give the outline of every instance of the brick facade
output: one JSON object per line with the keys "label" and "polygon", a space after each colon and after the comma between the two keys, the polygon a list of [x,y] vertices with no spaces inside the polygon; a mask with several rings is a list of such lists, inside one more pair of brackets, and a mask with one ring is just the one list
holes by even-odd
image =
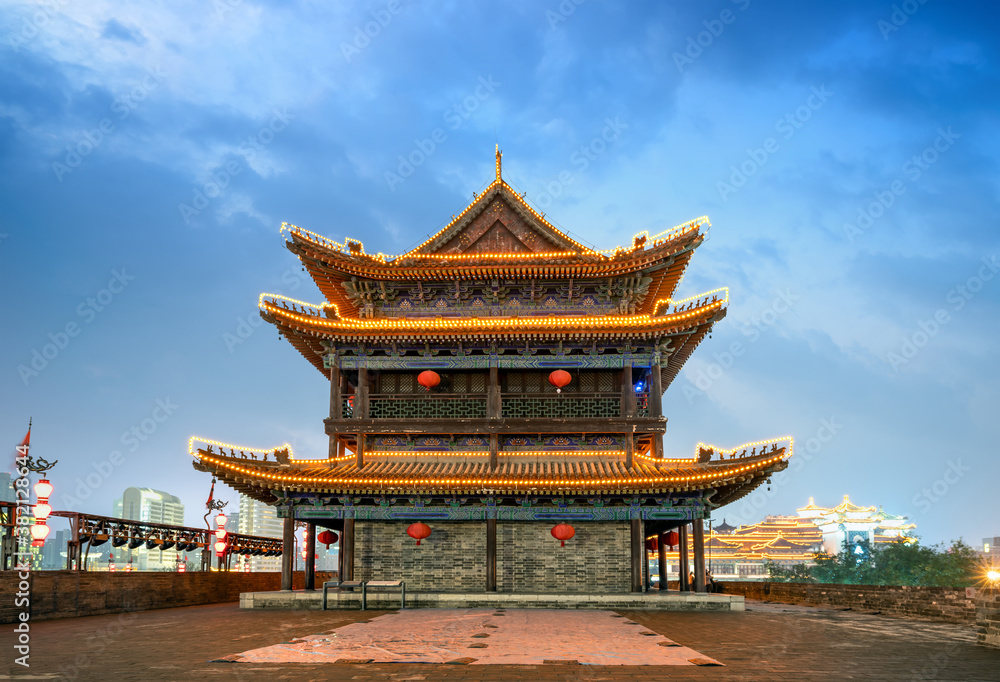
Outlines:
{"label": "brick facade", "polygon": [[[237,602],[241,592],[280,590],[280,573],[196,572],[181,574],[170,572],[124,572],[50,571],[28,572],[29,603],[27,607],[17,605],[15,599],[20,584],[19,571],[0,571],[0,593],[7,597],[0,602],[0,623],[14,622],[20,612],[28,610],[31,620],[42,620],[229,602]],[[294,589],[303,589],[305,575],[298,571],[294,576]],[[317,573],[317,585],[330,578],[329,574]]]}
{"label": "brick facade", "polygon": [[630,527],[628,522],[573,522],[576,535],[563,546],[551,535],[552,522],[521,522],[517,523],[498,523],[497,538],[497,590],[504,592],[579,592],[618,593],[630,591]]}
{"label": "brick facade", "polygon": [[[501,592],[585,592],[618,593],[629,591],[631,566],[629,552],[630,530],[628,522],[573,522],[577,533],[563,548],[551,535],[552,522],[501,523],[497,523],[497,590]],[[432,525],[433,533],[418,546],[406,533],[408,522],[359,522],[355,525],[355,580],[406,580],[407,588],[417,591],[483,592],[486,585],[486,522],[439,522]]]}
{"label": "brick facade", "polygon": [[722,593],[743,595],[748,599],[795,604],[842,607],[862,611],[876,611],[886,615],[919,618],[938,621],[970,624],[975,622],[976,610],[974,599],[967,597],[965,588],[823,584],[798,583],[721,581]]}
{"label": "brick facade", "polygon": [[978,629],[977,644],[994,648],[1000,648],[1000,591],[985,589],[978,594],[976,605],[976,624]]}
{"label": "brick facade", "polygon": [[410,522],[379,522],[357,521],[355,528],[355,543],[354,580],[404,580],[408,590],[443,591],[484,591],[486,579],[485,549],[486,543],[486,522],[470,522],[434,523],[430,537],[422,540],[420,546],[405,533]]}

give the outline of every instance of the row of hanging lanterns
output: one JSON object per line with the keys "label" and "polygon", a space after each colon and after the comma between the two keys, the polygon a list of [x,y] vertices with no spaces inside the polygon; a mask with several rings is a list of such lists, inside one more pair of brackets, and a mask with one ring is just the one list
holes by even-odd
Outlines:
{"label": "row of hanging lanterns", "polygon": [[[663,535],[665,546],[671,549],[679,545],[680,537],[678,531],[671,531]],[[648,551],[657,551],[659,547],[659,540],[656,536],[645,540],[645,546]]]}
{"label": "row of hanging lanterns", "polygon": [[[407,534],[416,540],[416,545],[419,546],[422,540],[428,538],[432,533],[432,529],[426,524],[422,522],[417,522],[410,525],[407,529]],[[575,536],[575,530],[572,525],[562,522],[553,527],[550,532],[553,537],[561,542],[561,546],[565,546],[565,542]]]}
{"label": "row of hanging lanterns", "polygon": [[30,531],[32,538],[31,546],[36,547],[42,547],[51,529],[47,526],[47,519],[51,513],[52,509],[48,502],[54,488],[47,479],[41,479],[33,486],[36,494],[37,502],[34,508],[34,512],[35,522]]}
{"label": "row of hanging lanterns", "polygon": [[228,533],[225,529],[227,518],[224,513],[220,512],[215,518],[217,526],[217,530],[215,531],[216,541],[214,545],[215,553],[218,558],[222,558],[225,553],[227,546],[226,538]]}
{"label": "row of hanging lanterns", "polygon": [[[550,384],[556,387],[557,392],[561,393],[561,390],[571,382],[572,378],[569,372],[560,369],[552,371],[549,375],[548,380]],[[440,384],[441,380],[440,375],[432,370],[425,370],[418,375],[417,380],[419,384],[429,391]]]}

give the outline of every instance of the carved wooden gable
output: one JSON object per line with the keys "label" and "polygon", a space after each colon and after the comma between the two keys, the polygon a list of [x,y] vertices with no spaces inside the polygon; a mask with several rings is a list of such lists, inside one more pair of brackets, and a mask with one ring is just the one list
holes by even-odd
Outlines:
{"label": "carved wooden gable", "polygon": [[489,254],[522,253],[582,252],[579,245],[540,218],[504,184],[477,198],[464,213],[468,214],[431,240],[414,251],[412,255],[433,253],[439,254],[478,253]]}
{"label": "carved wooden gable", "polygon": [[516,253],[561,251],[565,248],[546,238],[537,227],[530,224],[500,193],[496,193],[488,202],[485,208],[456,234],[450,237],[434,251],[441,254],[454,253]]}

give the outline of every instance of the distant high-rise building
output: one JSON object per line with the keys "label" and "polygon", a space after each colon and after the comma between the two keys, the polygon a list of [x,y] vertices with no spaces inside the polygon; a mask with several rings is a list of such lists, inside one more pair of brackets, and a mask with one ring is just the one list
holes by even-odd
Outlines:
{"label": "distant high-rise building", "polygon": [[11,475],[7,472],[0,472],[0,502],[14,502],[15,500]]}
{"label": "distant high-rise building", "polygon": [[66,568],[66,558],[65,558],[70,532],[69,530],[59,530],[47,538],[42,551],[42,569],[57,570]]}
{"label": "distant high-rise building", "polygon": [[[121,518],[150,523],[177,525],[184,526],[184,507],[179,498],[166,492],[145,488],[130,487],[124,491],[123,496],[114,503],[115,515]],[[178,553],[174,550],[150,550],[141,546],[133,550],[121,548],[115,552],[116,560],[124,566],[131,557],[134,570],[175,570]]]}
{"label": "distant high-rise building", "polygon": [[989,537],[983,539],[981,549],[983,553],[987,558],[1000,560],[1000,537]]}
{"label": "distant high-rise building", "polygon": [[153,523],[184,525],[184,507],[179,498],[166,492],[145,488],[130,487],[124,492],[121,501],[121,518]]}
{"label": "distant high-rise building", "polygon": [[[283,521],[276,516],[276,508],[241,494],[239,500],[239,521],[238,530],[240,534],[279,538],[283,535]],[[281,571],[281,557],[249,557],[251,571]]]}

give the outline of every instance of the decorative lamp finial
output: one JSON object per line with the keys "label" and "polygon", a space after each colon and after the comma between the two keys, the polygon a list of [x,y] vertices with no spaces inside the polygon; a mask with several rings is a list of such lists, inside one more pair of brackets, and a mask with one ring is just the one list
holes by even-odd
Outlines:
{"label": "decorative lamp finial", "polygon": [[501,181],[501,165],[502,153],[499,149],[498,143],[496,146],[496,181],[499,182]]}

